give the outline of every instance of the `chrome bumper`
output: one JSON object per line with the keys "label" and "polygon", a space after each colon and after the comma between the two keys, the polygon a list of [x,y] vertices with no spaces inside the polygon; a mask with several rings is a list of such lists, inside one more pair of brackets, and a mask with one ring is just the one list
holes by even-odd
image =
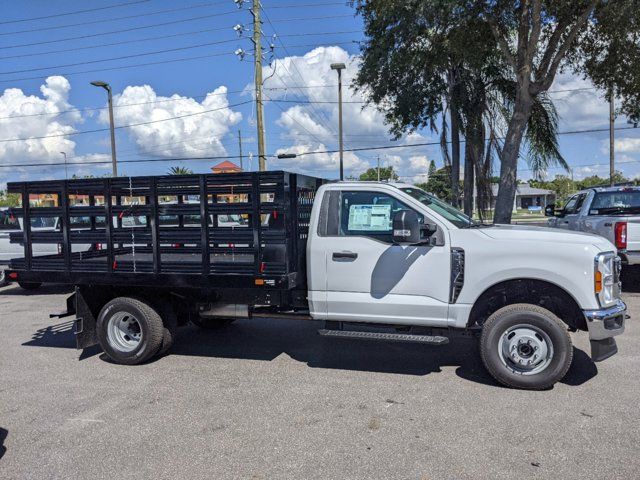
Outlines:
{"label": "chrome bumper", "polygon": [[590,340],[602,340],[616,336],[624,332],[624,325],[627,308],[625,303],[620,299],[616,304],[607,308],[595,310],[585,310],[584,313],[586,319]]}

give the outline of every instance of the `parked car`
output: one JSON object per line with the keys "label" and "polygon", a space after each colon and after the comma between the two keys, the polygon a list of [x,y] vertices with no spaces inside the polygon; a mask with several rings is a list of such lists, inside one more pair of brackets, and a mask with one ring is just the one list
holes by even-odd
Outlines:
{"label": "parked car", "polygon": [[[11,259],[24,256],[24,248],[23,244],[10,242],[10,234],[22,231],[22,219],[12,216],[8,210],[0,210],[0,287],[6,284],[4,269],[9,263]],[[31,227],[32,231],[54,231],[58,220],[54,218],[38,217],[31,218]],[[57,255],[59,252],[57,246],[49,244],[32,244],[33,254],[37,256],[44,255]],[[30,289],[37,288],[40,284],[25,282],[19,282],[23,288]]]}
{"label": "parked car", "polygon": [[[247,174],[135,177],[104,181],[104,198],[116,198],[112,205],[85,209],[86,215],[105,217],[105,208],[112,213],[146,214],[152,221],[137,230],[118,225],[105,231],[94,226],[86,236],[107,242],[106,248],[82,258],[67,255],[72,245],[83,240],[69,235],[62,254],[39,262],[34,270],[30,257],[12,261],[8,273],[9,281],[59,281],[75,286],[75,294],[67,300],[67,310],[59,316],[75,316],[77,348],[99,344],[110,358],[120,364],[138,364],[169,351],[178,325],[189,320],[205,328],[220,328],[238,318],[279,318],[324,321],[318,333],[327,338],[408,342],[434,345],[446,344],[455,331],[479,335],[479,351],[485,367],[496,380],[508,386],[529,389],[546,389],[563,378],[571,364],[574,352],[568,331],[588,331],[593,361],[602,361],[618,352],[614,336],[624,333],[626,308],[620,297],[619,266],[614,245],[601,236],[530,226],[480,224],[440,200],[411,185],[369,182],[332,182],[293,173],[272,171]],[[185,217],[208,211],[217,216],[248,215],[245,226],[186,224]],[[8,183],[9,192],[65,191],[68,182]],[[200,205],[160,205],[156,197],[164,192],[185,195],[200,191]],[[149,198],[148,204],[133,208],[122,206],[122,197],[130,196],[131,189]],[[226,203],[215,200],[239,191],[251,193],[243,203]],[[75,192],[96,192],[95,182],[76,180],[70,182]],[[168,213],[180,217],[176,225],[163,225],[153,220]],[[268,212],[271,216],[266,224],[260,217]],[[23,213],[37,216],[37,208]]]}
{"label": "parked car", "polygon": [[563,208],[557,211],[552,203],[545,208],[545,215],[550,216],[547,224],[551,227],[596,234],[606,238],[615,245],[623,265],[631,266],[640,264],[640,187],[598,187],[584,190],[576,193],[569,198]]}

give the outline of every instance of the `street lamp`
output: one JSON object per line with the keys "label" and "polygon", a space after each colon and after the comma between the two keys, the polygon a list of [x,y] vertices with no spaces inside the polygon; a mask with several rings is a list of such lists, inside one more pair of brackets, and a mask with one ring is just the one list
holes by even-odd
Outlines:
{"label": "street lamp", "polygon": [[68,179],[67,161],[67,156],[66,152],[60,152],[60,154],[62,154],[64,158],[65,174],[65,179]]}
{"label": "street lamp", "polygon": [[112,165],[112,173],[113,177],[117,177],[117,170],[116,151],[115,142],[114,119],[113,115],[112,94],[111,86],[107,83],[102,81],[91,81],[91,85],[98,87],[104,88],[107,92],[108,96],[108,102],[110,122],[111,147]]}
{"label": "street lamp", "polygon": [[342,92],[341,71],[346,68],[345,63],[332,63],[330,66],[332,70],[336,70],[338,74],[338,93],[339,101],[338,99],[339,107],[339,147],[340,169],[340,180],[343,180],[343,147],[342,106]]}

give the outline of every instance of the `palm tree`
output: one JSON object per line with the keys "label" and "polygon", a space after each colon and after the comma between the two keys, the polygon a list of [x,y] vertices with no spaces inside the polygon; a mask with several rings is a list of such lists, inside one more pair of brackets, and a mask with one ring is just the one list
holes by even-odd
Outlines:
{"label": "palm tree", "polygon": [[171,175],[190,175],[194,173],[192,170],[186,167],[180,166],[173,166],[168,170],[168,174]]}

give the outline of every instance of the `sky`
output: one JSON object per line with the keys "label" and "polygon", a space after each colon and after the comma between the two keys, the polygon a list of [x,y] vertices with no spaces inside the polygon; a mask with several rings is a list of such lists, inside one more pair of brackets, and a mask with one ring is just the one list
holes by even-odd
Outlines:
{"label": "sky", "polygon": [[[213,165],[227,158],[238,164],[241,138],[244,169],[258,170],[254,93],[253,89],[252,20],[249,1],[238,7],[233,0],[95,0],[91,2],[36,0],[0,1],[0,189],[6,182],[108,174],[111,170],[109,123],[105,90],[89,85],[94,79],[110,83],[113,93],[119,175],[165,174],[172,166],[185,166],[198,173],[208,173]],[[409,133],[394,141],[382,114],[349,87],[358,67],[359,43],[363,40],[362,21],[348,3],[328,0],[263,0],[264,99],[267,169],[282,169],[329,178],[338,177],[338,138],[337,73],[329,68],[331,63],[344,61],[343,84],[345,150],[344,160],[346,176],[356,176],[375,165],[391,166],[408,182],[424,181],[430,160],[443,166],[437,133],[426,130]],[[588,81],[566,72],[560,74],[550,91],[560,115],[560,131],[567,132],[608,128],[608,105]],[[560,146],[577,179],[596,174],[608,176],[608,132],[561,134]],[[616,123],[616,168],[629,177],[640,177],[640,129],[624,130],[629,126],[621,116]],[[284,159],[276,159],[276,153],[325,152]],[[532,175],[524,159],[519,166],[519,177],[526,180]],[[563,171],[554,167],[547,172],[549,178]],[[196,157],[217,157],[209,160],[175,160]]]}

